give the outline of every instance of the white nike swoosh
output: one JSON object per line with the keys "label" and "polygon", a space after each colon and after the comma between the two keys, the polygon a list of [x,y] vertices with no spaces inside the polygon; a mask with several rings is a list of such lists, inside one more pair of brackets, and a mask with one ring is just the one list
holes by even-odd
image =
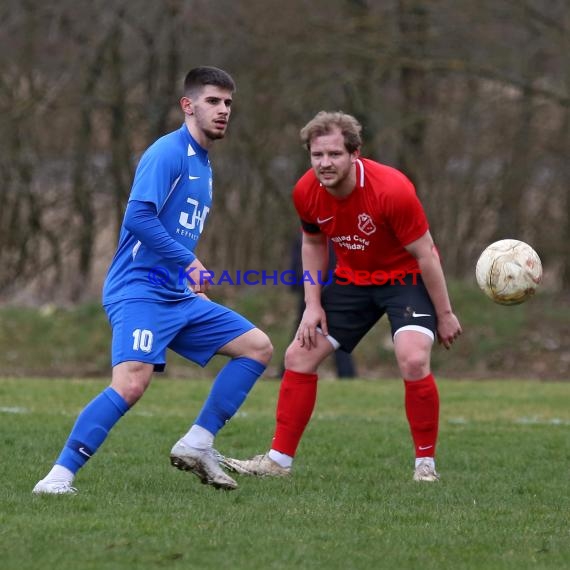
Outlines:
{"label": "white nike swoosh", "polygon": [[91,455],[83,448],[85,447],[79,447],[78,451],[82,454],[86,456],[87,457],[91,457]]}
{"label": "white nike swoosh", "polygon": [[419,446],[418,449],[421,450],[425,450],[429,449],[433,447],[432,445],[427,445],[429,446]]}
{"label": "white nike swoosh", "polygon": [[430,314],[426,314],[416,313],[415,310],[412,314],[412,317],[416,317],[414,318],[421,317],[427,317],[431,316]]}
{"label": "white nike swoosh", "polygon": [[335,216],[330,216],[330,217],[323,219],[317,218],[317,222],[318,224],[322,224],[327,222],[333,219],[334,217]]}
{"label": "white nike swoosh", "polygon": [[189,179],[192,180],[196,180],[200,178],[199,176],[195,176],[189,175]]}

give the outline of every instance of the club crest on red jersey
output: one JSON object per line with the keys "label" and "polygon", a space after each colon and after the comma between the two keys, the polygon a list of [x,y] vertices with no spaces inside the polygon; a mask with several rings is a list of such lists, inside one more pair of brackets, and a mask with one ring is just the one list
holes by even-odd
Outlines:
{"label": "club crest on red jersey", "polygon": [[374,233],[377,229],[371,216],[365,213],[361,213],[358,217],[358,229],[366,235],[370,235]]}

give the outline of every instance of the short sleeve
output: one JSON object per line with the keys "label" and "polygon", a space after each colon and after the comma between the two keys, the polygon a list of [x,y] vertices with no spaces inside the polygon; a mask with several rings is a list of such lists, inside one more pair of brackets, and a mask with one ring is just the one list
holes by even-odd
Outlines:
{"label": "short sleeve", "polygon": [[428,231],[429,226],[425,212],[412,183],[406,178],[402,176],[398,184],[393,185],[391,192],[387,193],[384,198],[385,202],[383,206],[387,222],[390,226],[398,240],[404,247],[415,241],[424,235]]}
{"label": "short sleeve", "polygon": [[167,139],[162,138],[149,147],[143,155],[137,167],[129,200],[135,200],[143,202],[150,202],[156,206],[157,211],[160,211],[174,184],[181,174],[182,170],[182,162],[179,151]]}

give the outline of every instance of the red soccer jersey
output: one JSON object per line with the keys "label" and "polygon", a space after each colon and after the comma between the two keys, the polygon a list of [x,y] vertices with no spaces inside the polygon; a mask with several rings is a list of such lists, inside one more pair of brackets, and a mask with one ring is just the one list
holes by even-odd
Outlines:
{"label": "red soccer jersey", "polygon": [[337,270],[348,270],[353,274],[358,271],[360,276],[356,282],[361,285],[378,283],[361,275],[365,273],[384,272],[388,274],[419,271],[417,260],[403,248],[423,236],[429,228],[426,216],[412,183],[400,171],[368,159],[361,158],[356,161],[356,185],[354,191],[345,198],[335,198],[321,185],[312,169],[306,172],[296,184],[293,191],[293,201],[303,224],[304,230],[310,233],[322,232],[332,240],[337,260]]}

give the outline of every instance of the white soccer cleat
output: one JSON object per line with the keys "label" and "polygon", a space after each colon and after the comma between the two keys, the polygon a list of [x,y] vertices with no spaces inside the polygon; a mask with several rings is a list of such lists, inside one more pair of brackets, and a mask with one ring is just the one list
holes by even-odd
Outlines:
{"label": "white soccer cleat", "polygon": [[242,460],[224,457],[220,462],[222,466],[231,471],[241,474],[258,477],[286,477],[291,475],[291,468],[286,468],[281,466],[269,457],[268,454],[254,456],[252,459]]}
{"label": "white soccer cleat", "polygon": [[174,445],[171,451],[170,456],[171,464],[178,469],[191,472],[198,476],[202,483],[210,485],[217,489],[233,490],[238,487],[237,483],[221,469],[217,457],[212,449],[201,450],[188,446],[181,440]]}
{"label": "white soccer cleat", "polygon": [[58,480],[50,481],[45,479],[41,479],[35,486],[33,490],[33,494],[51,494],[55,495],[72,494],[77,494],[77,489],[71,485],[68,481],[64,481]]}
{"label": "white soccer cleat", "polygon": [[427,460],[421,460],[416,467],[414,472],[413,479],[415,481],[421,481],[432,482],[439,481],[440,476],[436,471],[434,466],[432,462]]}

